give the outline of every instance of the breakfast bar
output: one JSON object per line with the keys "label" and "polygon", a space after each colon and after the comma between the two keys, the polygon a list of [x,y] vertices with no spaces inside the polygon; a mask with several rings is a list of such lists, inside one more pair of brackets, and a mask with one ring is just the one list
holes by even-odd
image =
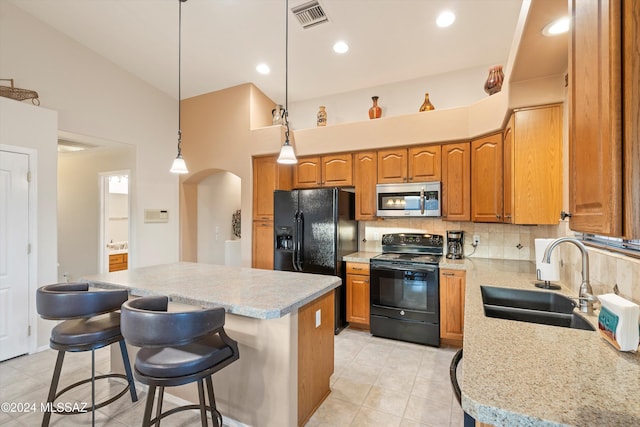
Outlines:
{"label": "breakfast bar", "polygon": [[[224,417],[250,426],[290,426],[303,425],[330,392],[329,381],[333,372],[334,338],[334,289],[342,283],[340,277],[194,263],[180,262],[88,276],[81,279],[94,287],[127,289],[132,297],[151,295],[164,295],[170,298],[171,304],[184,309],[184,305],[203,307],[223,306],[226,312],[225,331],[239,343],[240,360],[214,375],[214,384],[218,408]],[[186,400],[197,401],[196,387],[173,387],[171,393]],[[123,369],[112,356],[113,370]],[[131,358],[135,359],[136,347],[130,347]]]}

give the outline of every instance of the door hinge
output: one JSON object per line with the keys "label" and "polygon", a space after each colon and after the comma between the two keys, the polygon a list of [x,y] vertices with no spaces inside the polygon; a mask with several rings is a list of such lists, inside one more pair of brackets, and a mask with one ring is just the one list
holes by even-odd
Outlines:
{"label": "door hinge", "polygon": [[31,245],[30,242],[27,246],[27,254],[31,254]]}
{"label": "door hinge", "polygon": [[29,325],[28,328],[28,334],[26,335],[31,336],[31,325]]}
{"label": "door hinge", "polygon": [[27,174],[27,182],[29,182],[30,184],[31,180],[31,171],[28,171]]}

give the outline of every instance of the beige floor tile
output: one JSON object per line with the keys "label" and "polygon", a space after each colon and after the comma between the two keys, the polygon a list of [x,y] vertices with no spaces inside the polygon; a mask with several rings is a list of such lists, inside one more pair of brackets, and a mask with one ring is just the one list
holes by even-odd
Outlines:
{"label": "beige floor tile", "polygon": [[371,384],[363,383],[342,377],[343,378],[338,378],[331,388],[331,395],[335,398],[359,405],[361,405],[372,387]]}
{"label": "beige floor tile", "polygon": [[368,384],[373,385],[376,381],[383,367],[376,365],[372,365],[360,363],[353,361],[342,371],[341,376],[363,384]]}
{"label": "beige floor tile", "polygon": [[330,395],[316,411],[307,424],[310,427],[349,427],[360,407],[357,405],[334,398]]}
{"label": "beige floor tile", "polygon": [[420,423],[416,421],[404,418],[403,418],[400,423],[400,427],[430,427],[426,424]]}
{"label": "beige floor tile", "polygon": [[412,395],[410,397],[405,411],[404,418],[415,421],[435,427],[448,426],[450,422],[451,406],[451,401],[445,401],[433,400],[428,398],[424,398]]}
{"label": "beige floor tile", "polygon": [[381,426],[390,427],[400,427],[401,417],[392,415],[369,408],[363,406],[358,412],[349,427],[377,427]]}
{"label": "beige floor tile", "polygon": [[384,368],[376,380],[375,385],[379,386],[386,389],[398,391],[410,391],[413,387],[416,376],[410,373],[409,374],[390,368]]}
{"label": "beige floor tile", "polygon": [[384,388],[379,386],[373,386],[364,400],[363,406],[372,409],[387,413],[395,416],[402,417],[403,415],[410,395],[408,391],[403,392]]}

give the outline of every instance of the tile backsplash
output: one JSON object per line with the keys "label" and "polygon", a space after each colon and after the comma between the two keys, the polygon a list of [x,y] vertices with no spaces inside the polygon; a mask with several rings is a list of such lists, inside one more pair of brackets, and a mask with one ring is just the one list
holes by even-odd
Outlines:
{"label": "tile backsplash", "polygon": [[[464,230],[464,256],[469,257],[535,261],[534,242],[536,238],[553,238],[573,235],[566,221],[556,225],[523,226],[519,225],[444,221],[439,218],[394,218],[377,221],[360,221],[359,226],[360,240],[359,251],[381,252],[381,235],[387,233],[416,232],[426,232],[446,236],[446,230]],[[618,285],[620,295],[640,304],[640,260],[604,250],[588,247],[590,266],[589,271],[591,284],[596,295],[612,292],[613,286]],[[561,281],[577,294],[581,281],[581,269],[582,263],[580,251],[574,245],[562,244],[555,249],[559,251],[561,264],[560,269]],[[480,243],[475,250],[471,245],[474,233],[480,236]]]}

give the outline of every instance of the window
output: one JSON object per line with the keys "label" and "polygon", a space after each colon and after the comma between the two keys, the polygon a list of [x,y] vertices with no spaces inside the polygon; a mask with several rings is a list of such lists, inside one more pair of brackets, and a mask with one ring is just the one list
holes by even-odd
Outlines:
{"label": "window", "polygon": [[589,245],[622,253],[625,255],[637,258],[640,258],[640,240],[631,240],[615,237],[602,236],[593,234],[581,233],[575,233],[576,237]]}

